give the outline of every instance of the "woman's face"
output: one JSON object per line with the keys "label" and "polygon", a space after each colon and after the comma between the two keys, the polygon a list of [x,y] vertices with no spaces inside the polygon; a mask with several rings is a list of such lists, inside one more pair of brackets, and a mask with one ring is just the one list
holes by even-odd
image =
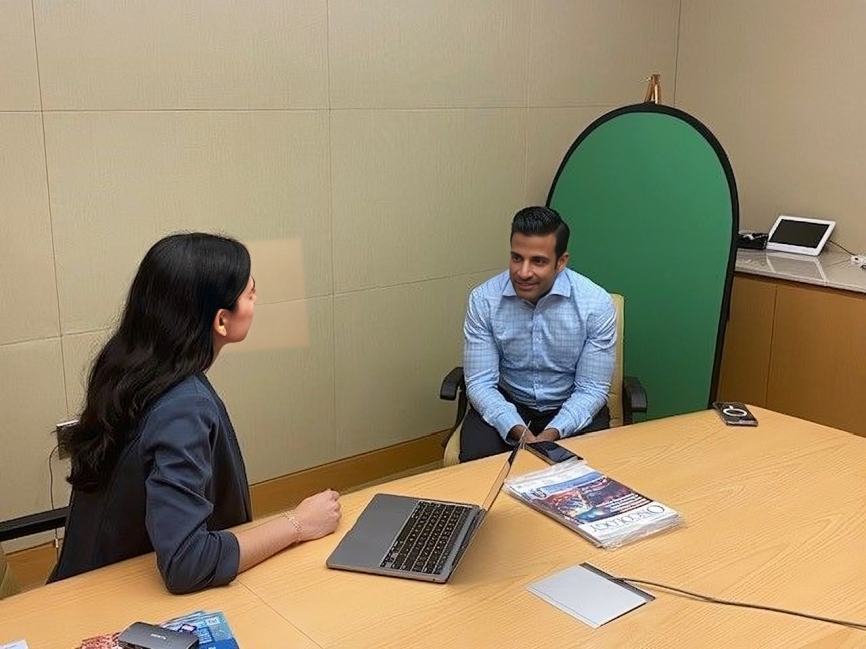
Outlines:
{"label": "woman's face", "polygon": [[231,321],[232,329],[230,339],[226,342],[239,342],[245,339],[248,333],[252,323],[257,298],[255,280],[251,275],[244,291],[238,299],[234,309],[230,312],[232,315]]}
{"label": "woman's face", "polygon": [[214,323],[214,346],[216,354],[226,344],[240,342],[246,338],[252,323],[257,296],[254,277],[250,276],[247,286],[232,310],[221,309],[218,313]]}

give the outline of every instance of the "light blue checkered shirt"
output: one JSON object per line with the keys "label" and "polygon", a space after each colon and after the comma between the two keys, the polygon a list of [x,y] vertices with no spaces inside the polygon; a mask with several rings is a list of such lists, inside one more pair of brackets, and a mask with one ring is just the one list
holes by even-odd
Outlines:
{"label": "light blue checkered shirt", "polygon": [[606,401],[614,368],[616,335],[616,311],[610,294],[585,277],[566,268],[557,275],[550,292],[533,305],[517,296],[507,270],[471,291],[464,327],[464,370],[468,399],[485,421],[496,428],[504,440],[513,426],[524,424],[514,405],[505,400],[497,389],[498,385],[520,404],[542,411],[561,408],[547,427],[557,429],[562,437],[570,436],[587,426]]}

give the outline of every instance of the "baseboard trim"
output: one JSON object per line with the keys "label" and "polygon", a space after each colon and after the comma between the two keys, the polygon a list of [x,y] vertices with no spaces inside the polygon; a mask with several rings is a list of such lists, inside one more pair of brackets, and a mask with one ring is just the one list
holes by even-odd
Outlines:
{"label": "baseboard trim", "polygon": [[442,460],[443,452],[441,444],[442,431],[439,432],[406,442],[354,456],[256,484],[251,486],[251,497],[254,517],[260,517],[291,508],[304,498],[329,487],[342,492],[421,467],[426,467]]}
{"label": "baseboard trim", "polygon": [[[250,486],[253,513],[255,518],[290,509],[307,496],[327,488],[332,488],[344,492],[417,470],[434,468],[441,463],[443,452],[441,445],[442,431],[417,439],[343,459],[256,484]],[[23,591],[44,584],[56,561],[56,552],[53,542],[8,553],[6,557],[10,570]]]}

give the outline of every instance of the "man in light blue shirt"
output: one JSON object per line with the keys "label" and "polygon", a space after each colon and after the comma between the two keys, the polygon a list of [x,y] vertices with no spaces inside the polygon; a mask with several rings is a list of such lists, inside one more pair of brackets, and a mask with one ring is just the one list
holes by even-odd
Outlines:
{"label": "man in light blue shirt", "polygon": [[464,327],[464,371],[467,393],[471,406],[463,423],[459,461],[467,461],[509,450],[523,436],[526,442],[554,440],[609,427],[610,417],[606,402],[615,363],[616,311],[610,294],[590,280],[567,268],[569,229],[556,211],[545,207],[527,207],[516,214],[512,222],[510,268],[474,289],[470,295]]}

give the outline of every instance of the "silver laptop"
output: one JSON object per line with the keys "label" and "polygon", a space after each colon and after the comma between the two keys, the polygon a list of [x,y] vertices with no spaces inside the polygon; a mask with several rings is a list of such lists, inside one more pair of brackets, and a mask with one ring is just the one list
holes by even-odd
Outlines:
{"label": "silver laptop", "polygon": [[362,572],[441,583],[445,583],[453,573],[500,491],[518,452],[519,444],[509,455],[498,475],[483,505],[439,501],[387,494],[376,494],[327,560],[326,565],[330,568]]}

